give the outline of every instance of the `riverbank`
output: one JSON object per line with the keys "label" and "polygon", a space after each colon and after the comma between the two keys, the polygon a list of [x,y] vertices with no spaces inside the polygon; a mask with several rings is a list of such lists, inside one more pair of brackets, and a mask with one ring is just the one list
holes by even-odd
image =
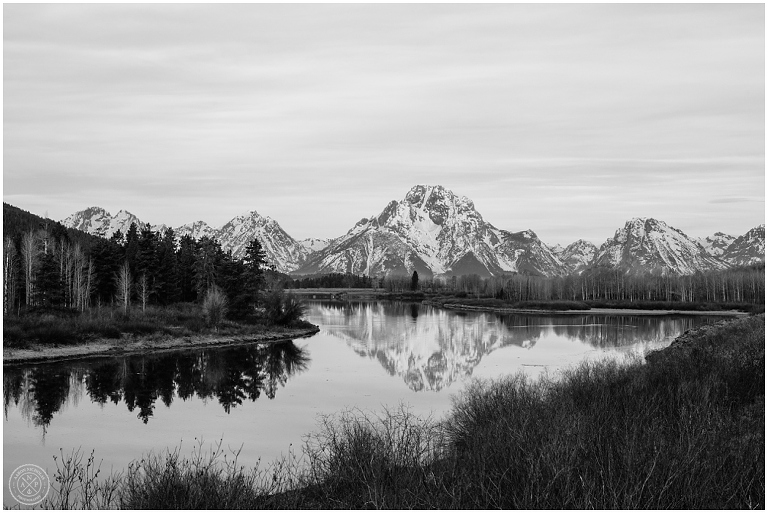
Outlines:
{"label": "riverbank", "polygon": [[555,377],[527,378],[523,373],[492,381],[476,381],[457,397],[447,417],[437,420],[416,417],[404,406],[375,415],[352,410],[321,418],[317,432],[308,435],[302,452],[254,469],[246,469],[219,453],[199,451],[187,459],[176,451],[139,458],[123,472],[80,488],[73,476],[94,475],[85,468],[93,460],[62,461],[56,483],[70,483],[71,493],[49,498],[43,507],[61,509],[86,507],[139,509],[569,509],[760,509],[765,507],[765,315],[724,320],[683,334],[668,348],[653,353],[646,359],[584,363]]}
{"label": "riverbank", "polygon": [[291,289],[291,292],[304,299],[349,301],[384,300],[414,302],[451,310],[506,314],[543,315],[582,315],[587,314],[617,316],[626,315],[641,316],[696,315],[732,317],[741,317],[762,311],[762,305],[754,312],[758,305],[736,304],[663,302],[647,301],[636,302],[598,301],[579,301],[557,300],[520,302],[519,304],[532,304],[537,306],[531,307],[519,307],[502,300],[487,297],[471,298],[452,295],[447,296],[432,292],[414,291],[391,292],[384,289],[344,288],[315,288],[311,289]]}
{"label": "riverbank", "polygon": [[137,336],[124,334],[120,339],[98,339],[75,345],[63,345],[55,346],[39,344],[33,344],[25,348],[15,348],[3,347],[3,365],[17,365],[35,363],[46,363],[77,359],[116,356],[124,356],[190,349],[210,348],[258,343],[274,343],[308,337],[320,331],[319,326],[311,325],[312,327],[293,328],[276,326],[257,330],[248,334],[231,335],[199,334],[181,337],[165,336],[157,337]]}
{"label": "riverbank", "polygon": [[749,316],[749,313],[735,310],[678,310],[674,309],[656,310],[648,310],[625,308],[599,308],[564,310],[555,310],[503,307],[466,305],[458,303],[452,303],[448,304],[439,302],[423,301],[424,304],[452,310],[506,314],[545,315],[599,315],[620,316],[624,315],[641,316],[691,315],[696,316],[704,315],[709,316],[740,317]]}

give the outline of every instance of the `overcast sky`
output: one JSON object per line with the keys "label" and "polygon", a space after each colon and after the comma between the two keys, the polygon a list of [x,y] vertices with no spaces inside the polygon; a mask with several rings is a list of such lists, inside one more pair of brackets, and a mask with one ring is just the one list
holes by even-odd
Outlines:
{"label": "overcast sky", "polygon": [[655,217],[696,237],[722,231],[738,236],[765,220],[765,8],[763,4],[595,4],[591,5],[439,4],[272,4],[127,4],[3,4],[4,111],[3,196],[7,203],[58,220],[90,206],[128,210],[147,222],[175,226],[201,219],[216,227],[251,209],[274,218],[294,238],[340,236],[361,218],[378,214],[391,199],[401,200],[414,184],[440,184],[471,199],[486,221],[509,231],[533,229],[546,244],[566,244],[582,237],[600,244],[631,217]]}

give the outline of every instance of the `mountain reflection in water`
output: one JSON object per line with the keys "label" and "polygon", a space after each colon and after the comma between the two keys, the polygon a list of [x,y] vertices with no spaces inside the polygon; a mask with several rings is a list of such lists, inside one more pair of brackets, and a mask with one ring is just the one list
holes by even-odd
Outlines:
{"label": "mountain reflection in water", "polygon": [[469,376],[484,356],[499,348],[515,346],[532,351],[540,341],[549,338],[561,338],[582,344],[587,349],[620,351],[627,348],[645,349],[662,344],[703,321],[692,317],[577,315],[505,315],[492,313],[452,311],[415,303],[362,301],[344,303],[314,302],[309,305],[312,322],[321,324],[327,332],[344,340],[359,355],[377,360],[391,376],[400,376],[413,391],[431,390],[439,391],[461,377]]}
{"label": "mountain reflection in water", "polygon": [[291,342],[251,345],[223,349],[203,350],[103,359],[20,368],[4,367],[3,382],[4,406],[6,419],[9,405],[13,402],[27,420],[44,429],[50,424],[54,414],[69,402],[77,404],[85,392],[92,401],[100,404],[124,402],[129,411],[137,411],[137,417],[146,424],[152,416],[158,398],[168,407],[177,398],[183,400],[196,396],[202,399],[216,398],[227,413],[245,400],[255,401],[263,394],[271,400],[276,396],[278,385],[284,386],[290,377],[305,370],[310,362],[306,351]]}

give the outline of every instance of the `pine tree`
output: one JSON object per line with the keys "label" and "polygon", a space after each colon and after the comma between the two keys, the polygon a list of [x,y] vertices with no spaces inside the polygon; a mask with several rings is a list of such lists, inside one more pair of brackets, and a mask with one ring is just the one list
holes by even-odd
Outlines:
{"label": "pine tree", "polygon": [[100,239],[93,247],[90,255],[93,261],[94,283],[93,287],[97,301],[101,303],[109,303],[115,297],[116,293],[115,282],[114,277],[117,275],[123,255],[122,247],[116,241],[122,237],[114,238],[108,240]]}
{"label": "pine tree", "polygon": [[244,279],[247,291],[256,300],[265,283],[264,272],[267,265],[267,257],[258,238],[254,238],[246,247],[244,260],[245,268]]}
{"label": "pine tree", "polygon": [[194,273],[195,288],[197,292],[197,297],[202,298],[209,289],[217,283],[218,274],[221,261],[224,255],[222,251],[219,243],[210,237],[204,236],[197,242],[195,254]]}
{"label": "pine tree", "polygon": [[179,271],[176,251],[175,250],[175,236],[173,230],[168,228],[163,236],[158,247],[158,257],[159,261],[157,294],[160,303],[167,305],[178,301],[180,297],[179,276]]}
{"label": "pine tree", "polygon": [[194,302],[197,298],[197,293],[195,285],[195,262],[196,242],[188,235],[184,235],[180,240],[176,258],[178,269],[178,285],[180,300],[186,302]]}
{"label": "pine tree", "polygon": [[137,258],[139,251],[139,237],[138,228],[135,223],[132,222],[127,232],[125,237],[124,252],[125,260],[128,264],[131,276],[136,276],[137,266]]}
{"label": "pine tree", "polygon": [[142,285],[143,298],[144,302],[148,302],[150,298],[156,295],[157,289],[162,285],[159,282],[159,252],[160,238],[158,233],[152,231],[151,226],[147,223],[140,230],[138,244],[138,250],[136,256],[136,276],[144,281]]}
{"label": "pine tree", "polygon": [[414,291],[418,290],[419,281],[419,277],[417,272],[415,269],[414,271],[411,278],[411,290]]}
{"label": "pine tree", "polygon": [[53,252],[43,253],[40,258],[40,263],[35,282],[35,298],[38,305],[49,307],[53,307],[60,306],[64,297],[60,271],[60,267]]}

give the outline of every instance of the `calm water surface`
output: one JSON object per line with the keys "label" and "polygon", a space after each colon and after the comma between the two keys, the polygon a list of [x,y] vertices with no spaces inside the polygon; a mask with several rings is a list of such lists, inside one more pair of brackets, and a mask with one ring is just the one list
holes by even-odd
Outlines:
{"label": "calm water surface", "polygon": [[206,448],[221,439],[224,447],[241,448],[240,463],[250,465],[273,460],[293,447],[299,451],[303,436],[317,429],[317,416],[353,407],[379,413],[383,406],[409,405],[414,413],[440,418],[450,408],[451,396],[461,391],[472,378],[492,378],[521,371],[534,376],[546,371],[551,374],[583,360],[612,357],[663,347],[684,330],[719,319],[700,316],[662,317],[577,315],[527,316],[453,312],[424,305],[395,302],[311,302],[308,319],[321,327],[320,333],[309,338],[276,345],[256,345],[19,367],[4,367],[3,382],[4,406],[3,456],[6,505],[11,505],[6,486],[11,472],[22,463],[34,463],[54,474],[53,456],[80,448],[102,460],[102,471],[122,470],[129,462],[150,451],[180,446],[188,453],[201,438]]}

